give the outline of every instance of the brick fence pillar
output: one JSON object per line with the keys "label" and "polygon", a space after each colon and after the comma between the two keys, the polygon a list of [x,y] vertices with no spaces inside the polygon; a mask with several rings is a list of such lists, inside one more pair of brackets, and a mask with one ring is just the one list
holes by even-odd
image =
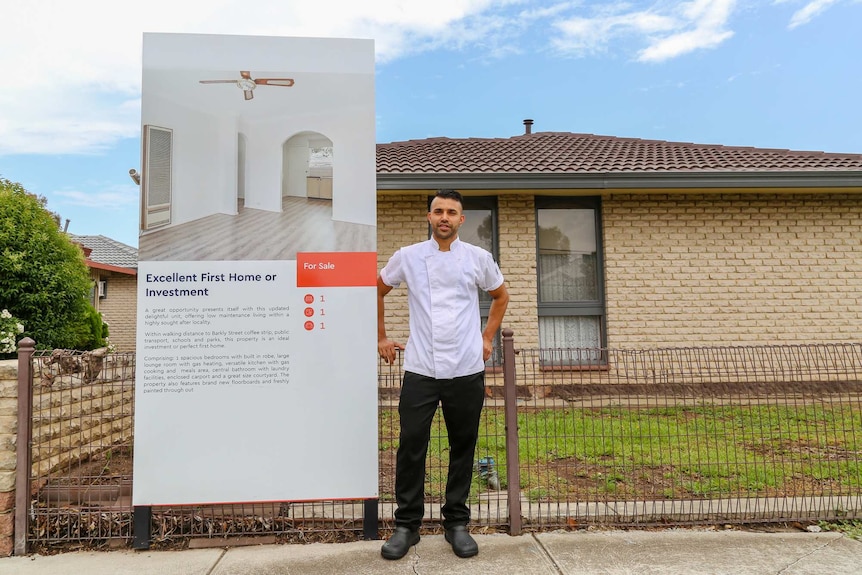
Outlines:
{"label": "brick fence pillar", "polygon": [[15,516],[14,511],[15,501],[17,413],[18,377],[17,360],[0,360],[0,557],[5,557],[12,554]]}

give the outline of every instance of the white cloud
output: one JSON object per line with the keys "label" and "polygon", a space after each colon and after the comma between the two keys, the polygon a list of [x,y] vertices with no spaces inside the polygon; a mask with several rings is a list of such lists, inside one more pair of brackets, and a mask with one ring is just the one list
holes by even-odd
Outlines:
{"label": "white cloud", "polygon": [[654,39],[651,45],[640,52],[638,59],[642,61],[662,61],[700,49],[714,48],[733,36],[733,32],[725,28],[735,6],[735,0],[695,0],[681,5],[681,30],[665,37]]}
{"label": "white cloud", "polygon": [[[431,3],[412,0],[377,0],[368,3],[355,0],[149,0],[142,2],[107,0],[0,0],[0,17],[5,25],[0,38],[0,66],[6,80],[0,84],[0,154],[97,153],[139,134],[142,32],[168,32],[373,38],[381,65],[407,55],[434,50],[462,50],[472,60],[551,48],[560,54],[584,56],[624,50],[640,62],[661,62],[699,50],[718,48],[734,35],[729,24],[738,0],[610,0],[435,0]],[[800,4],[788,27],[802,26],[841,0],[773,0],[773,4]]]}
{"label": "white cloud", "polygon": [[637,59],[646,62],[657,62],[680,56],[699,49],[715,48],[734,34],[726,27],[736,5],[736,0],[694,0],[680,3],[657,2],[647,9],[633,10],[631,5],[626,3],[603,5],[588,17],[575,17],[557,22],[555,26],[563,34],[554,41],[557,50],[568,53],[582,55],[604,51],[614,41],[623,41],[632,37],[645,41],[649,44],[638,53]]}
{"label": "white cloud", "polygon": [[524,20],[531,21],[555,16],[562,13],[567,10],[580,6],[582,2],[561,2],[546,6],[542,6],[538,8],[528,8],[520,12],[518,16],[520,20]]}
{"label": "white cloud", "polygon": [[618,38],[633,35],[644,35],[668,31],[675,28],[676,24],[672,18],[658,14],[645,11],[622,13],[604,13],[591,18],[575,17],[560,21],[554,26],[563,32],[563,36],[554,40],[554,45],[558,50],[582,55],[604,51],[610,42]]}
{"label": "white cloud", "polygon": [[793,29],[797,27],[808,23],[814,18],[823,12],[838,0],[814,0],[806,3],[802,8],[798,10],[792,15],[788,28]]}
{"label": "white cloud", "polygon": [[31,0],[0,0],[4,29],[0,39],[0,66],[6,79],[0,86],[0,154],[25,153],[93,153],[139,133],[139,103],[142,32],[167,32],[375,38],[378,62],[385,62],[413,52],[442,47],[454,47],[481,40],[483,35],[494,35],[507,27],[499,17],[482,20],[476,16],[495,14],[521,0],[436,0],[430,3],[407,0],[377,0],[372,3],[353,0],[315,0],[308,2],[268,0],[148,0],[144,2],[119,2],[115,0]]}
{"label": "white cloud", "polygon": [[6,117],[0,125],[0,155],[5,153],[34,154],[93,153],[102,151],[124,138],[136,137],[140,131],[140,98],[123,99],[122,96],[107,98],[85,86],[71,84],[56,93],[44,93],[48,90],[37,85],[26,90],[35,94],[33,98],[24,98],[18,101],[6,99],[0,93],[0,109]]}

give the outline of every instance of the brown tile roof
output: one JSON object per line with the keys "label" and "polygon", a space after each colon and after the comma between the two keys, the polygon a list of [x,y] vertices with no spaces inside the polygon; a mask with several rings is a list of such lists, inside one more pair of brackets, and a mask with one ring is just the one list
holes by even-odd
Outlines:
{"label": "brown tile roof", "polygon": [[848,154],[696,144],[558,132],[539,132],[506,138],[470,138],[464,139],[436,138],[377,144],[377,174],[476,174],[480,173],[539,174],[664,173],[726,172],[769,172],[862,171],[862,154]]}

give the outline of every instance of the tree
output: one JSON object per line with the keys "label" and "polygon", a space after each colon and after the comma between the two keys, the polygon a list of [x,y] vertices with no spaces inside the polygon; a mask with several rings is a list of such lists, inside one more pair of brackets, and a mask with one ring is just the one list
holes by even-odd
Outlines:
{"label": "tree", "polygon": [[538,243],[540,254],[568,255],[571,250],[569,237],[557,226],[549,227],[543,227],[539,226]]}
{"label": "tree", "polygon": [[40,348],[57,348],[90,349],[104,344],[104,325],[99,314],[87,300],[91,287],[91,282],[82,250],[59,229],[57,215],[46,209],[44,199],[28,192],[19,184],[0,177],[0,309],[6,309],[24,325],[24,331],[19,337],[32,337]]}
{"label": "tree", "polygon": [[483,240],[489,245],[491,244],[492,235],[493,231],[492,220],[491,214],[487,214],[483,219],[483,220],[477,229],[477,234],[479,238]]}

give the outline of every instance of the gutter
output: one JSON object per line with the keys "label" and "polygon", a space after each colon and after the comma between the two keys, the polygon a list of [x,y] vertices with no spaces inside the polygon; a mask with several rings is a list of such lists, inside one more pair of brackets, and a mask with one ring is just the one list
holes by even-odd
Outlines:
{"label": "gutter", "polygon": [[131,268],[123,267],[100,263],[85,258],[85,262],[88,268],[115,272],[127,275],[137,276],[137,269]]}
{"label": "gutter", "polygon": [[377,173],[377,187],[378,191],[397,190],[424,190],[448,187],[459,189],[535,190],[568,189],[599,190],[615,190],[684,189],[752,189],[761,192],[765,189],[775,189],[805,191],[814,188],[838,188],[847,193],[862,193],[862,171],[781,172],[694,172],[636,173],[593,173],[587,174],[565,173],[473,173],[469,174]]}

